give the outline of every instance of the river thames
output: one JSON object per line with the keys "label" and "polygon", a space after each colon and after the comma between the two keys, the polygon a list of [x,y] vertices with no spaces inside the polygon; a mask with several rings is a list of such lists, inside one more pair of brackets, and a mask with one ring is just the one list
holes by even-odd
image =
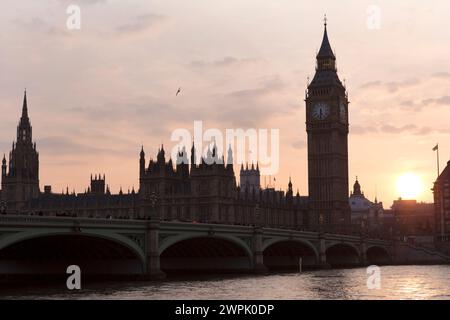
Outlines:
{"label": "river thames", "polygon": [[380,271],[380,289],[368,289],[366,268],[340,269],[328,270],[306,271],[302,273],[280,273],[261,276],[247,275],[200,276],[186,278],[174,278],[159,282],[110,282],[82,284],[82,290],[69,291],[65,288],[65,284],[48,286],[17,286],[13,288],[3,283],[0,292],[0,297],[4,299],[150,299],[244,299],[266,299],[270,300],[285,299],[423,299],[441,299],[450,300],[450,266],[381,266]]}

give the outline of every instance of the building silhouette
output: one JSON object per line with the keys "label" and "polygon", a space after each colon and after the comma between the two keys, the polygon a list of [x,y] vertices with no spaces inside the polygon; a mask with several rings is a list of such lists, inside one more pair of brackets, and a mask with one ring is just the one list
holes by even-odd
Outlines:
{"label": "building silhouette", "polygon": [[446,252],[450,254],[450,161],[448,161],[447,165],[436,180],[434,184],[433,190],[434,198],[434,215],[435,219],[434,224],[435,230],[436,242],[437,246]]}
{"label": "building silhouette", "polygon": [[372,202],[365,195],[361,188],[360,182],[356,179],[353,188],[349,198],[349,203],[351,210],[351,224],[356,228],[361,227],[361,229],[369,231],[373,233],[382,233],[382,231],[388,231],[388,228],[384,228],[387,224],[387,220],[384,214],[383,203],[379,202],[377,198]]}
{"label": "building silhouette", "polygon": [[60,193],[55,193],[50,186],[45,186],[42,193],[39,188],[39,161],[36,146],[32,141],[32,132],[28,112],[26,92],[17,133],[17,142],[13,144],[7,168],[5,156],[2,163],[2,185],[1,196],[3,209],[6,213],[135,219],[145,219],[154,215],[163,220],[254,225],[314,230],[326,228],[330,231],[343,231],[344,226],[350,227],[350,210],[348,200],[348,102],[347,93],[337,74],[336,59],[328,40],[326,23],[322,44],[317,56],[316,74],[306,90],[306,125],[308,140],[309,197],[294,193],[291,178],[285,190],[276,190],[272,187],[261,187],[259,164],[240,164],[240,185],[237,186],[231,146],[227,151],[227,158],[221,155],[215,144],[210,146],[206,155],[198,158],[195,144],[190,147],[190,153],[185,147],[178,152],[176,159],[167,158],[162,145],[155,158],[147,160],[143,146],[139,154],[139,189],[111,194],[104,175],[91,175],[90,184],[84,193],[69,192],[68,188]]}
{"label": "building silhouette", "polygon": [[322,228],[334,230],[349,227],[351,218],[348,200],[348,137],[349,128],[348,119],[348,97],[346,89],[338,77],[336,65],[336,58],[331,48],[328,38],[326,21],[325,20],[323,40],[316,57],[316,71],[313,79],[308,86],[305,99],[306,105],[306,118],[308,161],[308,173],[310,220],[313,224],[318,225]]}
{"label": "building silhouette", "polygon": [[7,203],[9,209],[20,211],[26,208],[31,199],[39,197],[39,155],[36,149],[36,145],[32,140],[32,129],[28,114],[27,97],[25,91],[23,100],[22,113],[17,129],[17,140],[12,145],[12,149],[9,155],[9,161],[7,165],[5,154],[2,161],[2,201]]}
{"label": "building silhouette", "polygon": [[226,162],[214,145],[210,147],[205,157],[200,157],[200,162],[196,163],[196,149],[193,144],[189,155],[184,147],[177,155],[177,159],[166,158],[164,146],[159,149],[156,159],[147,160],[142,146],[139,156],[139,191],[132,190],[125,193],[121,189],[118,194],[111,194],[105,175],[97,174],[91,175],[89,187],[82,193],[69,192],[68,187],[60,193],[55,193],[50,185],[45,185],[42,193],[39,188],[39,162],[36,144],[32,142],[31,126],[28,114],[27,98],[25,92],[21,118],[17,133],[17,139],[10,154],[8,168],[5,156],[2,162],[2,185],[1,196],[3,209],[6,213],[107,218],[138,219],[149,218],[150,212],[154,212],[160,219],[197,222],[252,225],[257,224],[291,228],[308,228],[307,211],[307,197],[293,194],[292,185],[290,180],[286,191],[276,190],[272,188],[261,189],[259,165],[242,166],[240,174],[242,186],[237,185],[234,170],[232,149],[228,149]]}
{"label": "building silhouette", "polygon": [[244,164],[241,164],[240,175],[240,181],[241,191],[246,192],[253,192],[253,190],[259,194],[260,188],[261,190],[260,177],[259,165],[257,162],[256,166],[252,163],[250,167],[249,167],[248,163],[244,169]]}

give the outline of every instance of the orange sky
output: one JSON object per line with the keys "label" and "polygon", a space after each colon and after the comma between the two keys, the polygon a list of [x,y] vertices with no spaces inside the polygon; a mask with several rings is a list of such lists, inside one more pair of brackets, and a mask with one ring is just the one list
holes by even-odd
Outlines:
{"label": "orange sky", "polygon": [[[67,186],[80,192],[88,185],[90,173],[105,173],[112,192],[138,186],[138,154],[143,143],[148,157],[155,154],[161,141],[170,146],[170,133],[177,128],[192,129],[194,120],[203,120],[205,128],[280,128],[280,168],[276,184],[285,188],[290,174],[301,194],[307,194],[307,164],[304,92],[308,78],[313,76],[316,51],[320,45],[323,30],[322,17],[327,12],[330,42],[337,55],[339,76],[346,79],[350,102],[349,168],[351,184],[357,174],[366,194],[373,200],[375,189],[387,208],[397,196],[396,178],[404,172],[413,172],[422,179],[424,190],[418,200],[432,201],[430,189],[436,174],[435,153],[430,150],[437,142],[441,143],[441,169],[450,158],[450,126],[450,96],[448,92],[450,81],[450,33],[447,27],[448,1],[368,1],[354,0],[309,2],[305,1],[213,0],[206,2],[192,0],[128,1],[109,0],[47,1],[21,3],[11,0],[4,0],[0,16],[1,38],[0,55],[0,151],[8,155],[20,114],[23,87],[28,89],[29,111],[40,156],[41,187],[50,183],[57,192]],[[81,6],[82,30],[66,30],[66,8],[69,3],[77,3]],[[380,7],[380,30],[367,28],[368,7],[373,4]],[[175,98],[175,90],[182,86],[182,94]]]}

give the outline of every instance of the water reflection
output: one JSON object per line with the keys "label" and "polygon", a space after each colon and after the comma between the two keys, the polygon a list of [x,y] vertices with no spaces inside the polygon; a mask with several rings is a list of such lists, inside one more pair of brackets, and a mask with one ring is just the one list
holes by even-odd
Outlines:
{"label": "water reflection", "polygon": [[162,282],[123,282],[93,283],[83,284],[82,291],[68,291],[61,285],[37,286],[24,286],[2,290],[1,297],[12,299],[24,298],[31,299],[178,299],[450,299],[450,266],[386,266],[381,268],[381,289],[367,289],[367,279],[366,268],[310,271],[301,273],[273,274],[262,276],[245,275],[209,276],[172,279]]}

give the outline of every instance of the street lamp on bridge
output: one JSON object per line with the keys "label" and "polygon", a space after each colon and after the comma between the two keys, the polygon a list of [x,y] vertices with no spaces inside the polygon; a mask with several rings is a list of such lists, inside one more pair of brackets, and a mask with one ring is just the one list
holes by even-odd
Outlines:
{"label": "street lamp on bridge", "polygon": [[151,220],[157,217],[156,206],[156,204],[158,200],[158,198],[155,192],[154,191],[150,194],[149,198],[150,206],[150,214],[149,216],[150,220]]}

